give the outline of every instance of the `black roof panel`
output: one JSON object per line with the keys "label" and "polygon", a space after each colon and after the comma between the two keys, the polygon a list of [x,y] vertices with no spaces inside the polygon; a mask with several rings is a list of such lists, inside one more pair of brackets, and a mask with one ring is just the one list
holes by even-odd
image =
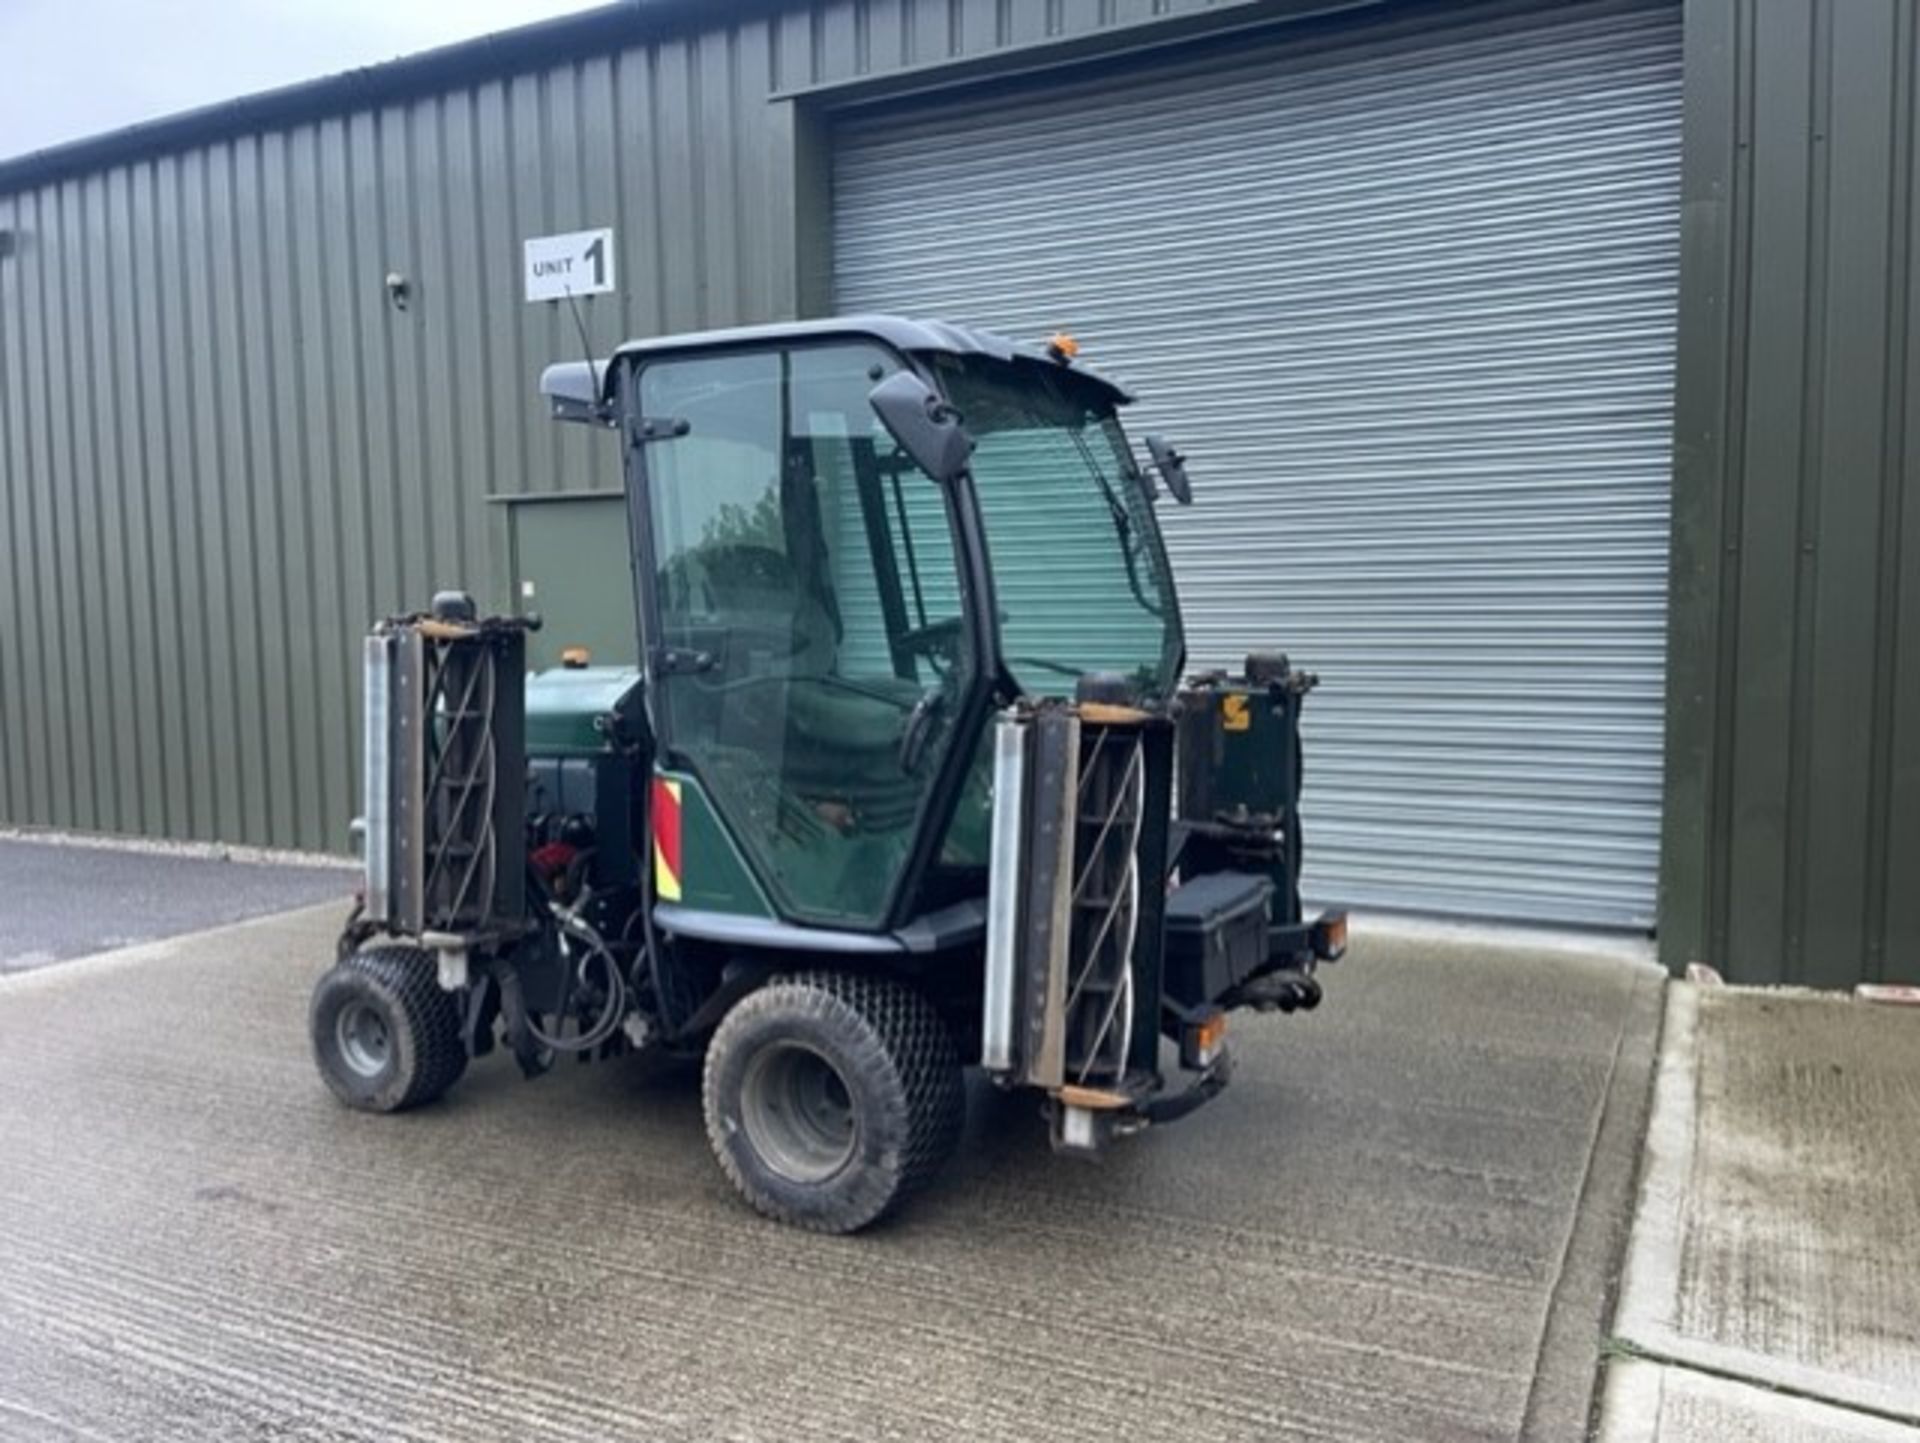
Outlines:
{"label": "black roof panel", "polygon": [[[652,355],[831,337],[874,338],[908,355],[982,355],[998,361],[1027,361],[1056,370],[1063,366],[1046,351],[988,331],[939,320],[916,320],[890,315],[863,315],[825,319],[775,323],[680,334],[629,341],[616,349],[608,360],[590,365],[586,360],[549,365],[542,373],[540,392],[554,399],[557,413],[567,401],[578,407],[593,397],[596,376],[605,398],[609,398],[615,364]],[[1102,389],[1114,404],[1126,404],[1134,398],[1126,388],[1090,369],[1074,363],[1071,374]]]}

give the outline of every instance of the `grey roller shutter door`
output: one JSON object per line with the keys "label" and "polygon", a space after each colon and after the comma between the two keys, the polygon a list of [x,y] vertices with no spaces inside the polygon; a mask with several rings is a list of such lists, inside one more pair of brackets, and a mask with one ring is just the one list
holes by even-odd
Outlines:
{"label": "grey roller shutter door", "polygon": [[1681,53],[1677,6],[1562,6],[1531,19],[1304,50],[1282,38],[1160,74],[851,121],[835,137],[836,308],[947,316],[1033,338],[1070,328],[1093,362],[1139,390],[1131,431],[1166,430],[1189,452],[1198,500],[1189,511],[1162,504],[1196,667],[1229,663],[1251,647],[1279,645],[1326,681],[1308,705],[1307,882],[1317,899],[1473,916],[1642,927],[1654,920],[1662,768],[1663,670],[1678,233]]}

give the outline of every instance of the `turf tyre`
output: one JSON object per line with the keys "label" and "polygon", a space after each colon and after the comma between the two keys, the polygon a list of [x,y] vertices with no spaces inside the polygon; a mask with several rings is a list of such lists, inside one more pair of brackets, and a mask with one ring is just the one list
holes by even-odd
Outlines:
{"label": "turf tyre", "polygon": [[[727,1013],[711,1041],[704,1068],[703,1097],[708,1136],[722,1168],[746,1201],[770,1218],[820,1232],[848,1234],[879,1221],[932,1179],[958,1142],[964,1118],[964,1087],[960,1062],[949,1028],[923,995],[897,980],[854,973],[825,971],[779,977],[748,994]],[[781,1111],[767,1099],[782,1090],[772,1084],[795,1053],[809,1054],[829,1067],[843,1091],[851,1129],[840,1156],[816,1137],[791,1147],[770,1144],[768,1119]]]}
{"label": "turf tyre", "polygon": [[439,1097],[463,1075],[468,1061],[457,998],[439,988],[434,954],[420,948],[389,946],[359,950],[331,968],[316,985],[309,1009],[310,1037],[317,1067],[330,1090],[348,1107],[387,1114],[418,1106]]}

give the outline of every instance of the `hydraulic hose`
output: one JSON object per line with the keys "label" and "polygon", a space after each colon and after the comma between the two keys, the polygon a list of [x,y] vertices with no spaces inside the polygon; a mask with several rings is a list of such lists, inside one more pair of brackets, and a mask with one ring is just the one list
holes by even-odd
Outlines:
{"label": "hydraulic hose", "polygon": [[[611,950],[595,929],[576,914],[556,910],[561,936],[559,944],[574,976],[584,984],[587,964],[598,958],[606,974],[606,1000],[599,1015],[591,1026],[573,1039],[546,1034],[530,1014],[528,1020],[529,1031],[537,1043],[556,1052],[573,1054],[590,1051],[610,1039],[624,1016],[627,992],[626,980]],[[576,961],[565,940],[570,936],[586,942],[590,949]]]}

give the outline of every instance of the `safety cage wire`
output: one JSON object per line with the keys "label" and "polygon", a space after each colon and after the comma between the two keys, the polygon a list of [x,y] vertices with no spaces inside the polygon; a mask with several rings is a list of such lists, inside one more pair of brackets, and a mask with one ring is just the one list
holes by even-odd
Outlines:
{"label": "safety cage wire", "polygon": [[427,829],[425,877],[422,890],[435,931],[464,932],[483,925],[499,880],[499,849],[494,804],[499,783],[493,722],[499,689],[499,655],[493,647],[473,644],[470,638],[425,639],[423,699],[427,777],[424,793]]}
{"label": "safety cage wire", "polygon": [[1146,752],[1143,734],[1136,729],[1102,725],[1083,738],[1076,810],[1075,871],[1071,901],[1070,982],[1066,1002],[1066,1069],[1079,1084],[1123,1079],[1135,1023],[1134,958],[1141,916],[1140,846],[1146,817]]}

